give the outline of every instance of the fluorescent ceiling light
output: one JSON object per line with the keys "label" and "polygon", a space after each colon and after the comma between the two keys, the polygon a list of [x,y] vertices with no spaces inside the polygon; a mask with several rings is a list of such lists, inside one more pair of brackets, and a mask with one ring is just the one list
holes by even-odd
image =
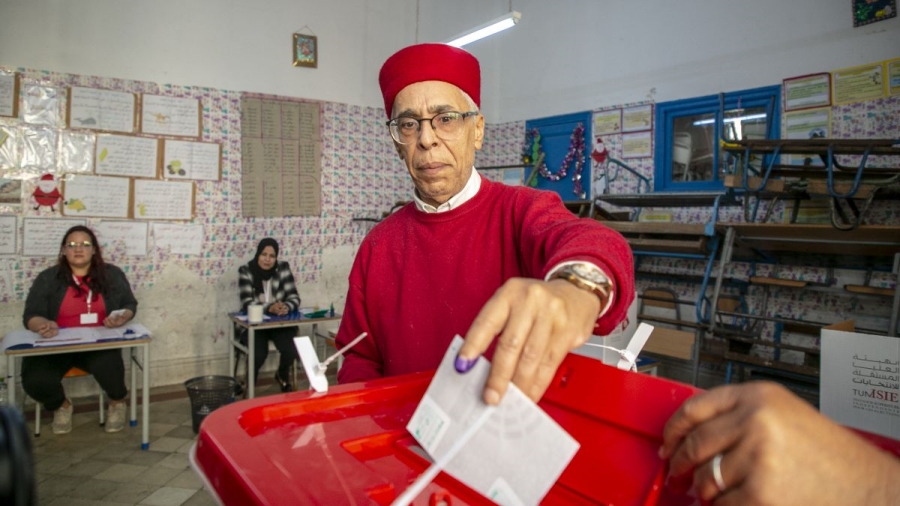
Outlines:
{"label": "fluorescent ceiling light", "polygon": [[512,27],[519,22],[521,15],[518,11],[512,11],[501,17],[474,28],[446,42],[449,45],[456,47],[461,47],[473,42],[489,36]]}
{"label": "fluorescent ceiling light", "polygon": [[[744,116],[729,118],[725,119],[724,122],[729,123],[740,122],[748,120],[757,119],[762,119],[766,117],[766,113],[761,113],[759,114],[755,114]],[[707,124],[711,124],[715,122],[715,119],[706,119],[693,122],[693,126],[699,126]]]}

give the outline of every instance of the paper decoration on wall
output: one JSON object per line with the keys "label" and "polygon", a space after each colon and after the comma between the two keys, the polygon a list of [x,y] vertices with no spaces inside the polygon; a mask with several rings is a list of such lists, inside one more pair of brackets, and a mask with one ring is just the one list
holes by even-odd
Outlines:
{"label": "paper decoration on wall", "polygon": [[19,167],[18,152],[18,129],[14,126],[0,125],[0,170],[5,169],[15,169]]}
{"label": "paper decoration on wall", "polygon": [[653,105],[643,105],[632,107],[624,108],[622,116],[622,132],[632,132],[648,130],[652,129],[653,115]]}
{"label": "paper decoration on wall", "polygon": [[22,202],[22,181],[17,179],[0,178],[0,208],[12,210],[13,209],[18,210]]}
{"label": "paper decoration on wall", "polygon": [[131,256],[146,256],[148,247],[148,232],[149,224],[145,222],[124,221],[116,220],[104,220],[95,225],[93,229],[101,245],[104,249],[108,249],[112,247],[113,243],[120,242],[125,246],[125,254]]}
{"label": "paper decoration on wall", "polygon": [[60,246],[66,231],[73,226],[80,225],[84,226],[88,223],[83,219],[39,218],[24,218],[23,235],[23,256],[54,257],[60,253]]}
{"label": "paper decoration on wall", "polygon": [[164,178],[171,179],[184,179],[217,181],[221,179],[221,146],[217,143],[209,143],[169,140],[163,140],[162,173]]}
{"label": "paper decoration on wall", "polygon": [[318,103],[245,97],[241,99],[242,157],[242,207],[244,216],[270,217],[319,215],[321,207],[321,151]]}
{"label": "paper decoration on wall", "polygon": [[71,128],[81,128],[104,131],[128,133],[135,133],[135,95],[130,93],[81,87],[70,87],[68,96],[67,109],[67,125]]}
{"label": "paper decoration on wall", "polygon": [[141,99],[141,132],[147,134],[154,134],[196,138],[200,137],[202,130],[202,111],[199,100],[191,98],[185,98],[142,94]]}
{"label": "paper decoration on wall", "polygon": [[156,178],[157,174],[158,156],[158,139],[121,135],[98,135],[97,140],[95,165],[97,174],[152,178]]}
{"label": "paper decoration on wall", "polygon": [[0,255],[12,255],[16,253],[17,249],[17,233],[18,229],[17,224],[17,215],[0,215]]}
{"label": "paper decoration on wall", "polygon": [[184,224],[152,223],[154,246],[161,249],[169,249],[170,253],[175,254],[200,256],[204,237],[204,230],[202,225],[196,224]]}
{"label": "paper decoration on wall", "polygon": [[57,149],[58,135],[57,130],[47,127],[37,126],[33,127],[23,125],[18,128],[19,142],[19,167],[26,171],[39,173],[57,170]]}
{"label": "paper decoration on wall", "polygon": [[40,213],[45,210],[53,214],[57,213],[62,196],[58,187],[58,183],[52,174],[47,173],[41,176],[36,188],[30,198],[30,204],[34,210]]}
{"label": "paper decoration on wall", "polygon": [[22,119],[27,123],[34,125],[39,125],[51,127],[59,127],[63,125],[60,116],[59,89],[55,87],[33,84],[24,87],[24,94]]}
{"label": "paper decoration on wall", "polygon": [[20,78],[18,72],[0,71],[0,116],[11,117],[15,118],[18,114],[18,105]]}
{"label": "paper decoration on wall", "polygon": [[63,183],[63,191],[64,197],[63,214],[67,216],[79,216],[125,218],[129,218],[130,179],[119,177],[95,176],[78,175],[72,177]]}
{"label": "paper decoration on wall", "polygon": [[885,92],[884,81],[884,66],[882,62],[835,70],[832,73],[833,104],[841,104],[864,101],[883,97]]}
{"label": "paper decoration on wall", "polygon": [[59,144],[58,173],[89,173],[93,172],[94,160],[94,152],[96,137],[95,133],[85,132],[75,132],[67,130],[60,131]]}
{"label": "paper decoration on wall", "polygon": [[134,181],[132,218],[137,219],[185,220],[191,220],[193,216],[194,202],[194,182],[159,181],[138,179]]}

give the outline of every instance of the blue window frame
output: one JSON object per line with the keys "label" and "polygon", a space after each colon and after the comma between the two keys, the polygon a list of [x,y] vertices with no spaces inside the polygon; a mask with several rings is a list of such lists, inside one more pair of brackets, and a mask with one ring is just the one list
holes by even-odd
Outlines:
{"label": "blue window frame", "polygon": [[778,138],[780,134],[780,113],[781,85],[661,103],[656,106],[656,131],[654,160],[655,170],[654,191],[712,191],[722,189],[725,161],[719,140]]}

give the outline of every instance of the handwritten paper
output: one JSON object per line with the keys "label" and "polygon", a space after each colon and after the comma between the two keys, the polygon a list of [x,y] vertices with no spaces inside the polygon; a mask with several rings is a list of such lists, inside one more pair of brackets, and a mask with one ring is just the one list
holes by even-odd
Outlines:
{"label": "handwritten paper", "polygon": [[900,438],[900,341],[896,337],[876,336],[862,333],[823,329],[821,335],[820,406],[822,413],[842,424],[894,438]]}
{"label": "handwritten paper", "polygon": [[15,255],[17,248],[17,215],[0,215],[0,255]]}
{"label": "handwritten paper", "polygon": [[191,220],[193,213],[194,191],[194,182],[188,182],[142,180],[134,180],[133,219]]}
{"label": "handwritten paper", "polygon": [[141,100],[141,132],[151,134],[166,135],[199,138],[202,130],[202,121],[200,101],[198,99],[151,95],[143,94]]}
{"label": "handwritten paper", "polygon": [[127,218],[129,212],[130,178],[78,175],[63,181],[63,189],[64,201],[62,210],[64,215],[69,216],[112,217]]}
{"label": "handwritten paper", "polygon": [[163,168],[162,173],[165,178],[175,179],[207,180],[218,181],[221,177],[221,145],[217,143],[210,143],[172,140],[164,140]]}
{"label": "handwritten paper", "polygon": [[319,215],[321,207],[321,196],[320,177],[321,171],[320,108],[318,103],[244,97],[241,102],[242,112],[242,206],[244,216],[262,216],[269,217]]}
{"label": "handwritten paper", "polygon": [[23,234],[23,256],[42,257],[56,257],[60,252],[60,247],[66,232],[73,226],[80,225],[84,226],[88,222],[84,219],[36,218],[25,218],[24,219]]}
{"label": "handwritten paper", "polygon": [[0,72],[0,116],[15,117],[17,113],[18,91],[18,81],[16,73]]}
{"label": "handwritten paper", "polygon": [[152,228],[153,232],[154,244],[157,248],[164,249],[168,248],[171,254],[193,255],[198,256],[201,254],[204,236],[203,226],[198,224],[181,224],[153,223]]}
{"label": "handwritten paper", "polygon": [[137,177],[155,178],[157,174],[158,139],[118,135],[98,135],[97,142],[95,164],[97,174]]}
{"label": "handwritten paper", "polygon": [[135,94],[129,93],[81,87],[70,87],[68,103],[68,124],[70,128],[82,128],[115,132],[131,133],[135,132]]}
{"label": "handwritten paper", "polygon": [[111,220],[104,220],[94,226],[93,230],[97,236],[101,246],[107,249],[111,247],[116,243],[122,243],[125,247],[125,254],[132,256],[146,256],[148,247],[148,222],[142,222]]}

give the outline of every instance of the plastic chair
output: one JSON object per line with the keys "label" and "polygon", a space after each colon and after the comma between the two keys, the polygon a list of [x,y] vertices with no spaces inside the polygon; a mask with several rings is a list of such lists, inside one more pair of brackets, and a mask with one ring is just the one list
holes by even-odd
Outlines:
{"label": "plastic chair", "polygon": [[[35,414],[35,426],[34,437],[40,437],[41,423],[41,403],[36,401]],[[99,408],[100,426],[105,426],[105,420],[104,393],[101,387],[99,397]],[[74,377],[89,376],[90,373],[76,367],[72,367],[64,376],[64,379]]]}
{"label": "plastic chair", "polygon": [[676,132],[673,141],[673,151],[672,155],[673,167],[673,181],[677,176],[675,169],[675,164],[683,166],[683,171],[680,175],[682,181],[688,181],[692,179],[690,171],[690,167],[692,155],[692,140],[690,134],[686,132]]}

